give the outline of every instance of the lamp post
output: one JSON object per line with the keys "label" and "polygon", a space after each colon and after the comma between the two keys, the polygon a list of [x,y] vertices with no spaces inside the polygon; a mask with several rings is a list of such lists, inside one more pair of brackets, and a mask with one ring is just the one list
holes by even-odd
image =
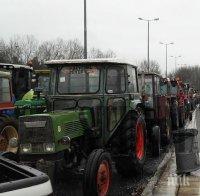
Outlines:
{"label": "lamp post", "polygon": [[168,64],[167,66],[168,60],[168,45],[173,45],[174,43],[173,42],[167,43],[160,42],[160,44],[165,45],[166,53],[166,79],[167,77],[167,72]]}
{"label": "lamp post", "polygon": [[84,59],[87,59],[87,7],[86,0],[84,0]]}
{"label": "lamp post", "polygon": [[148,67],[148,71],[149,73],[150,65],[149,50],[149,34],[150,22],[153,21],[158,21],[159,19],[160,18],[149,19],[137,18],[140,20],[146,21],[148,25],[148,29],[147,44],[147,67],[148,65],[147,69]]}
{"label": "lamp post", "polygon": [[181,57],[181,55],[177,55],[179,56],[170,56],[174,58],[175,62],[175,73],[177,69],[177,59]]}

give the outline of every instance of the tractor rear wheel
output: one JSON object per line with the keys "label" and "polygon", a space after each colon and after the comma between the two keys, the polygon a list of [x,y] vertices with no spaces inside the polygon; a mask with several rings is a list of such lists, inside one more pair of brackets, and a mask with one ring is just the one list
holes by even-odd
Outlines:
{"label": "tractor rear wheel", "polygon": [[117,158],[116,159],[116,163],[115,165],[117,170],[119,174],[126,177],[131,176],[135,174],[143,172],[143,168],[146,156],[146,129],[145,122],[142,116],[139,117],[138,118],[136,114],[134,120],[130,121],[132,122],[132,126],[129,128],[123,131],[121,138],[122,139],[121,146],[120,154],[122,154],[123,155]]}
{"label": "tractor rear wheel", "polygon": [[6,120],[6,121],[1,123],[0,126],[0,142],[1,140],[0,147],[0,151],[4,151],[8,152],[17,153],[18,147],[14,148],[13,148],[9,146],[9,142],[11,138],[16,138],[16,139],[20,138],[18,136],[18,126],[16,122],[11,120]]}
{"label": "tractor rear wheel", "polygon": [[98,149],[96,150],[95,150],[90,154],[86,164],[85,169],[83,185],[83,191],[85,196],[104,196],[108,195],[109,190],[111,183],[112,170],[110,154],[102,149]]}

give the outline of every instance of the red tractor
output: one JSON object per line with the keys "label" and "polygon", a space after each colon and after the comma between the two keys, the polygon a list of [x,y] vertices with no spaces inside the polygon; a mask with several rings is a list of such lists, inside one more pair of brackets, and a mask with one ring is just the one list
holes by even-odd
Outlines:
{"label": "red tractor", "polygon": [[160,149],[160,144],[161,144],[165,145],[170,143],[171,137],[171,127],[170,106],[166,95],[162,94],[161,93],[161,82],[162,78],[160,75],[153,73],[142,73],[144,74],[139,74],[139,78],[142,96],[142,100],[143,102],[144,108],[143,108],[145,116],[149,138],[151,138],[152,142],[151,141],[152,147],[152,151],[154,155],[159,155]]}
{"label": "red tractor", "polygon": [[17,149],[10,146],[10,142],[11,142],[13,138],[16,139],[18,139],[18,134],[17,130],[18,128],[17,123],[13,116],[14,116],[14,111],[13,94],[11,86],[12,86],[11,80],[11,76],[9,72],[6,72],[0,71],[0,151],[6,152],[4,151],[12,152],[16,153]]}
{"label": "red tractor", "polygon": [[11,74],[12,89],[14,96],[13,96],[16,100],[20,100],[24,95],[25,94],[31,89],[32,71],[33,71],[32,67],[25,65],[8,64],[4,63],[0,63],[0,70],[6,70],[10,72]]}

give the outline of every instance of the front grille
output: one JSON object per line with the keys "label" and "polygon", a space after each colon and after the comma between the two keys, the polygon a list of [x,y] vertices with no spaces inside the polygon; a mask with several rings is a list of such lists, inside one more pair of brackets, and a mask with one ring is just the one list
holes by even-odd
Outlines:
{"label": "front grille", "polygon": [[[21,143],[32,143],[30,144],[37,143],[42,143],[47,142],[45,143],[51,142],[53,141],[52,126],[51,120],[49,117],[45,116],[27,116],[23,117],[20,117],[19,126],[19,131],[20,139]],[[40,122],[42,121],[46,121],[45,126],[36,126],[35,127],[34,122]],[[34,124],[32,125],[34,126],[29,126],[30,123]]]}
{"label": "front grille", "polygon": [[65,135],[71,137],[69,138],[78,137],[82,135],[83,135],[84,131],[85,130],[89,127],[88,126],[87,122],[81,121],[82,122],[78,121],[72,121],[74,122],[69,122],[64,125]]}
{"label": "front grille", "polygon": [[43,144],[34,144],[36,143],[32,144],[32,152],[35,153],[43,153],[44,152],[43,148]]}

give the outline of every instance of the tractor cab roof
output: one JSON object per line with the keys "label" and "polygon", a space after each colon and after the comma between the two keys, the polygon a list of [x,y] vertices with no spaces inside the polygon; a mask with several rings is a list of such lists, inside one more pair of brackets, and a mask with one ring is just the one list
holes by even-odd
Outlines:
{"label": "tractor cab roof", "polygon": [[10,72],[2,71],[0,69],[0,78],[10,78],[11,76]]}
{"label": "tractor cab roof", "polygon": [[29,66],[25,65],[13,64],[4,63],[0,63],[0,68],[9,70],[14,69],[22,69],[33,70],[33,68]]}
{"label": "tractor cab roof", "polygon": [[100,59],[81,59],[65,60],[54,60],[46,61],[45,64],[50,67],[59,66],[68,66],[81,64],[86,65],[92,64],[96,64],[100,65],[100,64],[104,65],[102,64],[117,65],[115,64],[122,65],[130,65],[134,67],[137,67],[135,66],[134,65],[134,64],[125,60],[115,59],[111,59],[107,58],[103,59],[99,58]]}

